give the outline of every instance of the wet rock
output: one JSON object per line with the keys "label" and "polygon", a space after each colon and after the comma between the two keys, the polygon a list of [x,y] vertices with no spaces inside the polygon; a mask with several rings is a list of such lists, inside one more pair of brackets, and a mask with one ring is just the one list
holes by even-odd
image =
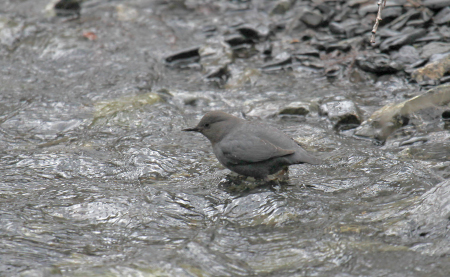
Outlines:
{"label": "wet rock", "polygon": [[268,36],[269,32],[268,28],[266,28],[265,32],[261,32],[258,30],[250,26],[243,26],[238,28],[237,27],[237,31],[243,36],[248,39],[252,40],[253,42],[257,42],[261,39]]}
{"label": "wet rock", "polygon": [[432,19],[433,13],[430,9],[426,8],[423,8],[421,12],[421,19],[428,23]]}
{"label": "wet rock", "polygon": [[261,71],[257,69],[253,68],[246,68],[242,70],[242,69],[236,66],[230,65],[228,69],[231,75],[227,82],[225,86],[226,89],[239,88],[243,87],[243,86],[248,84],[253,86],[257,81],[261,75]]}
{"label": "wet rock", "polygon": [[225,41],[231,45],[232,47],[236,46],[240,44],[252,44],[263,41],[270,35],[270,30],[267,26],[263,25],[257,25],[241,24],[237,26],[236,25],[235,30],[237,34],[229,36]]}
{"label": "wet rock", "polygon": [[418,19],[416,20],[411,20],[406,23],[406,26],[417,27],[421,27],[421,26],[425,25],[426,21],[425,21],[422,19]]}
{"label": "wet rock", "polygon": [[371,73],[364,71],[357,67],[353,67],[350,72],[348,76],[349,80],[353,83],[359,83],[371,81],[371,82],[375,82],[377,78],[377,75],[373,73]]}
{"label": "wet rock", "polygon": [[448,52],[450,52],[450,43],[440,42],[431,42],[424,46],[423,45],[422,51],[420,55],[420,58],[424,59],[428,59],[429,58],[434,54],[438,54]]}
{"label": "wet rock", "polygon": [[206,37],[210,37],[214,35],[217,31],[217,27],[214,25],[207,25],[203,27],[202,26],[202,31],[205,35]]}
{"label": "wet rock", "polygon": [[293,56],[299,59],[306,56],[309,57],[313,57],[320,58],[320,51],[317,50],[317,49],[310,47],[306,46],[301,49],[296,50],[292,55]]}
{"label": "wet rock", "polygon": [[308,47],[304,47],[304,48],[298,50],[292,54],[292,58],[297,62],[298,62],[303,65],[309,67],[319,69],[324,67],[324,63],[320,58],[320,53],[317,49]]}
{"label": "wet rock", "polygon": [[387,40],[383,41],[379,47],[381,51],[386,51],[396,49],[398,49],[402,46],[407,44],[411,44],[417,39],[425,35],[427,31],[424,29],[417,29],[408,33],[386,39]]}
{"label": "wet rock", "polygon": [[450,110],[446,110],[448,111],[444,111],[442,114],[442,117],[444,121],[450,121]]}
{"label": "wet rock", "polygon": [[331,120],[334,125],[334,128],[340,130],[346,130],[350,129],[355,128],[361,123],[361,117],[359,109],[353,101],[349,100],[332,100],[319,105],[319,114],[327,116]]}
{"label": "wet rock", "polygon": [[423,1],[422,5],[428,8],[433,9],[439,9],[450,6],[450,0],[427,0]]}
{"label": "wet rock", "polygon": [[439,83],[442,84],[450,82],[450,75],[446,76],[445,76],[439,79]]}
{"label": "wet rock", "polygon": [[288,105],[282,108],[279,113],[281,115],[307,115],[310,111],[310,104],[305,102],[293,102]]}
{"label": "wet rock", "polygon": [[270,100],[272,101],[263,101],[259,102],[251,103],[245,106],[244,111],[245,116],[251,117],[255,117],[264,118],[273,117],[279,114],[280,108],[282,106],[286,105],[287,104],[283,101],[276,101]]}
{"label": "wet rock", "polygon": [[435,61],[429,63],[423,67],[416,70],[412,72],[411,76],[416,82],[420,83],[425,81],[434,80],[438,80],[443,77],[446,73],[450,72],[450,53],[443,56],[439,59]]}
{"label": "wet rock", "polygon": [[273,50],[273,46],[272,43],[268,42],[264,42],[266,43],[258,44],[254,47],[263,55],[267,58],[269,58],[272,54]]}
{"label": "wet rock", "polygon": [[81,8],[81,0],[61,0],[57,1],[54,1],[48,5],[53,5],[53,7],[57,16],[74,16],[78,17],[80,16]]}
{"label": "wet rock", "polygon": [[363,122],[356,130],[355,135],[371,138],[384,142],[389,135],[397,129],[409,123],[409,116],[414,113],[423,109],[446,105],[450,102],[450,85],[442,85],[430,90],[423,94],[397,104],[389,104],[378,110],[371,115],[370,118]]}
{"label": "wet rock", "polygon": [[306,58],[299,60],[298,58],[297,61],[299,61],[301,65],[314,69],[322,69],[325,67],[325,63],[320,59],[318,58],[308,57],[310,58]]}
{"label": "wet rock", "polygon": [[416,40],[416,42],[429,42],[442,40],[442,35],[438,32],[434,31],[430,31],[432,32],[429,32],[423,37]]}
{"label": "wet rock", "polygon": [[320,50],[324,50],[328,53],[335,51],[346,52],[347,52],[353,48],[351,47],[358,48],[361,44],[364,38],[360,37],[355,37],[338,41],[334,40],[315,41],[311,42],[311,44]]}
{"label": "wet rock", "polygon": [[433,19],[434,23],[439,25],[446,24],[450,22],[450,7],[444,7],[439,13],[435,15]]}
{"label": "wet rock", "polygon": [[322,20],[323,23],[326,23],[330,21],[330,19],[332,19],[335,14],[335,8],[329,6],[327,3],[323,2],[319,2],[315,7],[316,9],[320,11],[323,17]]}
{"label": "wet rock", "polygon": [[346,20],[342,22],[331,22],[329,25],[330,31],[335,34],[341,35],[345,35],[345,37],[349,38],[354,36],[355,35],[355,31],[361,26],[361,21],[356,19],[350,19]]}
{"label": "wet rock", "polygon": [[266,64],[261,67],[262,70],[267,71],[274,71],[279,70],[284,68],[289,67],[292,65],[292,61],[293,61],[292,57],[289,53],[285,52],[278,54],[274,59],[274,61]]}
{"label": "wet rock", "polygon": [[438,31],[440,35],[442,35],[443,38],[446,39],[450,38],[450,27],[449,27],[445,25],[443,26],[439,26]]}
{"label": "wet rock", "polygon": [[423,66],[427,63],[428,59],[420,59],[416,61],[416,62],[409,65],[410,68],[417,68]]}
{"label": "wet rock", "polygon": [[358,67],[365,71],[379,74],[383,74],[394,73],[398,71],[403,69],[403,66],[390,58],[388,55],[382,54],[373,54],[368,56],[360,56],[356,58],[356,63]]}
{"label": "wet rock", "polygon": [[235,49],[240,48],[246,48],[251,45],[255,42],[251,39],[244,36],[240,34],[233,34],[235,35],[230,35],[225,38],[225,42],[229,44],[230,46],[231,47]]}
{"label": "wet rock", "polygon": [[389,7],[387,6],[384,10],[383,8],[382,15],[383,21],[388,22],[392,20],[393,19],[397,18],[402,15],[403,9],[402,7],[397,6]]}
{"label": "wet rock", "polygon": [[336,78],[342,77],[342,66],[335,64],[336,65],[327,66],[324,71],[325,76],[330,80],[332,80]]}
{"label": "wet rock", "polygon": [[301,17],[300,20],[307,25],[311,27],[317,27],[321,25],[323,21],[323,16],[320,12],[316,11],[305,11]]}
{"label": "wet rock", "polygon": [[335,22],[331,22],[329,25],[330,31],[335,34],[346,34],[347,30],[343,23]]}
{"label": "wet rock", "polygon": [[346,52],[350,50],[352,47],[353,38],[349,40],[343,40],[336,42],[323,45],[327,53],[328,52],[332,52],[336,50],[343,51],[341,52]]}
{"label": "wet rock", "polygon": [[390,29],[386,27],[384,27],[380,29],[379,30],[377,33],[379,36],[384,38],[389,37],[387,38],[401,35],[401,32]]}
{"label": "wet rock", "polygon": [[222,85],[226,83],[231,74],[230,73],[227,65],[226,65],[219,67],[215,67],[209,70],[210,71],[206,73],[204,77],[209,80],[217,82],[220,85]]}
{"label": "wet rock", "polygon": [[378,10],[378,5],[376,4],[371,4],[369,5],[364,5],[359,8],[358,11],[359,16],[362,17],[366,16],[366,14],[371,13],[376,13]]}
{"label": "wet rock", "polygon": [[392,59],[401,64],[406,65],[412,64],[416,62],[420,59],[418,50],[414,47],[409,45],[405,45],[400,48],[399,51],[395,52],[391,54]]}
{"label": "wet rock", "polygon": [[296,55],[292,57],[294,57],[296,62],[297,62],[304,66],[316,69],[321,69],[325,67],[325,63],[319,58],[313,56],[303,55]]}
{"label": "wet rock", "polygon": [[411,9],[404,14],[398,17],[388,24],[385,26],[393,30],[401,30],[407,23],[408,22],[415,19],[420,19],[421,15],[421,12],[414,9]]}
{"label": "wet rock", "polygon": [[227,66],[234,62],[234,58],[232,50],[224,44],[219,41],[212,41],[199,48],[198,52],[201,58],[200,63],[202,66],[202,70],[206,79],[213,81],[217,81],[221,86],[225,83],[230,76],[230,73]]}
{"label": "wet rock", "polygon": [[343,5],[345,6],[341,6],[339,11],[338,12],[333,18],[334,21],[337,22],[341,22],[345,20],[349,17],[349,15],[352,11],[350,7],[347,5]]}
{"label": "wet rock", "polygon": [[192,47],[194,48],[189,48],[175,53],[168,56],[164,58],[164,60],[168,66],[179,67],[183,67],[189,64],[198,62],[200,60],[199,47]]}

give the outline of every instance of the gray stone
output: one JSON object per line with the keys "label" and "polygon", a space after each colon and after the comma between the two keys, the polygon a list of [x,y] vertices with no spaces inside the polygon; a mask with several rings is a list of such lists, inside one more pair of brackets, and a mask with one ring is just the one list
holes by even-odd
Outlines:
{"label": "gray stone", "polygon": [[407,44],[411,44],[417,39],[425,35],[428,32],[424,29],[416,29],[408,33],[393,37],[387,39],[381,43],[380,47],[379,47],[381,51],[385,51],[389,50],[398,49],[402,46]]}
{"label": "gray stone", "polygon": [[420,55],[421,58],[426,59],[430,58],[433,54],[438,54],[443,53],[450,52],[450,43],[440,42],[431,42],[424,46],[423,45],[422,52]]}
{"label": "gray stone", "polygon": [[402,69],[403,69],[403,65],[402,65],[391,59],[388,55],[382,54],[373,54],[366,56],[358,56],[356,59],[356,63],[358,67],[365,71],[380,74],[394,73]]}
{"label": "gray stone", "polygon": [[445,7],[437,14],[433,17],[433,20],[435,24],[441,25],[446,24],[449,22],[450,22],[450,7]]}
{"label": "gray stone", "polygon": [[316,11],[305,11],[301,18],[299,19],[307,25],[311,27],[317,27],[323,22],[323,18],[322,14]]}
{"label": "gray stone", "polygon": [[362,122],[360,112],[358,108],[354,102],[350,100],[333,100],[328,102],[324,103],[319,106],[319,112],[321,115],[325,115],[331,120],[334,125],[334,128],[339,129],[349,129],[354,128]]}
{"label": "gray stone", "polygon": [[426,7],[432,9],[439,9],[450,6],[450,0],[426,0],[421,4]]}
{"label": "gray stone", "polygon": [[412,64],[420,59],[418,50],[414,47],[409,45],[405,45],[400,48],[398,52],[392,53],[392,58],[396,61],[403,64]]}

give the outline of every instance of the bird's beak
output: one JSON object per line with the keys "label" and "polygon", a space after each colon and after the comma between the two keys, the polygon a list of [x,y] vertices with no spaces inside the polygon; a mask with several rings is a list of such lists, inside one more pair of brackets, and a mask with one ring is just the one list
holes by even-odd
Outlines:
{"label": "bird's beak", "polygon": [[201,130],[197,127],[193,127],[195,128],[190,128],[184,129],[181,131],[187,131],[198,132]]}

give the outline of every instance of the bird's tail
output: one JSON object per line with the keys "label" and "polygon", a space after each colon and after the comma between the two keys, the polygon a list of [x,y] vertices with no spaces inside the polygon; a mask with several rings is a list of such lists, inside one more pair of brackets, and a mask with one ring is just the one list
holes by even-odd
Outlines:
{"label": "bird's tail", "polygon": [[324,162],[323,160],[317,157],[303,149],[300,149],[303,151],[298,151],[295,153],[295,157],[299,164],[300,163],[308,163],[313,165],[317,165],[325,163]]}

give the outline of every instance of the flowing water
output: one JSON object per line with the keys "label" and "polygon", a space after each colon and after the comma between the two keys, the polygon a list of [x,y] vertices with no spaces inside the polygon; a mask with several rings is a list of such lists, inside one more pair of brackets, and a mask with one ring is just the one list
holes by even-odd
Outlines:
{"label": "flowing water", "polygon": [[[218,13],[206,4],[194,11],[175,5],[181,1],[84,1],[81,19],[49,18],[44,11],[48,1],[3,1],[0,9],[0,276],[383,276],[446,276],[450,275],[449,204],[449,158],[450,148],[448,126],[439,118],[418,127],[428,140],[404,145],[399,143],[409,137],[400,131],[383,145],[353,137],[352,130],[337,132],[327,118],[317,114],[317,102],[324,98],[339,96],[356,101],[365,118],[385,104],[402,100],[419,90],[400,79],[385,78],[375,82],[351,83],[345,79],[330,81],[317,72],[303,68],[269,73],[249,70],[258,67],[259,58],[237,59],[234,64],[237,75],[249,77],[226,88],[206,81],[198,68],[178,69],[164,66],[163,57],[184,48],[200,45],[205,39],[200,29],[219,17],[218,22],[231,22],[239,16],[254,21],[256,11]],[[282,130],[327,162],[320,166],[302,165],[291,166],[288,181],[264,183],[239,179],[218,163],[207,140],[199,134],[183,133],[181,129],[194,126],[206,111],[221,109],[257,121],[261,120]],[[279,116],[276,111],[295,100],[311,103],[311,112],[305,116]],[[86,31],[98,36],[95,40],[86,39]]]}

